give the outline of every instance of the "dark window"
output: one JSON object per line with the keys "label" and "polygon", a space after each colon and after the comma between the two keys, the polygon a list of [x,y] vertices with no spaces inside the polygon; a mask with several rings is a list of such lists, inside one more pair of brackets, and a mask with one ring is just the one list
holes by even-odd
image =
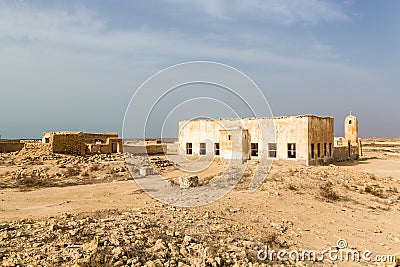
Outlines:
{"label": "dark window", "polygon": [[329,156],[332,157],[333,155],[332,147],[332,143],[329,143]]}
{"label": "dark window", "polygon": [[326,158],[327,154],[327,143],[324,143],[324,155]]}
{"label": "dark window", "polygon": [[215,155],[218,155],[216,156],[220,155],[220,148],[219,143],[215,143]]}
{"label": "dark window", "polygon": [[296,144],[294,143],[288,143],[288,158],[296,158]]}
{"label": "dark window", "polygon": [[314,158],[315,156],[315,144],[311,144],[311,158]]}
{"label": "dark window", "polygon": [[277,144],[275,143],[269,143],[268,145],[268,149],[269,157],[274,158],[278,157],[277,156]]}
{"label": "dark window", "polygon": [[352,124],[352,120],[349,120],[349,124],[351,125]]}
{"label": "dark window", "polygon": [[258,155],[258,143],[251,143],[251,156],[253,156],[257,157]]}
{"label": "dark window", "polygon": [[206,143],[200,143],[200,153],[198,154],[202,155],[206,155]]}
{"label": "dark window", "polygon": [[228,140],[231,140],[231,135],[228,135]]}
{"label": "dark window", "polygon": [[118,149],[118,147],[117,143],[112,143],[112,153],[117,153]]}
{"label": "dark window", "polygon": [[49,143],[50,141],[50,137],[45,137],[45,143]]}
{"label": "dark window", "polygon": [[192,143],[186,143],[186,154],[187,154],[191,155],[192,153]]}
{"label": "dark window", "polygon": [[317,157],[320,158],[321,156],[321,145],[322,144],[318,143],[317,150]]}
{"label": "dark window", "polygon": [[351,141],[348,141],[348,156],[351,157]]}

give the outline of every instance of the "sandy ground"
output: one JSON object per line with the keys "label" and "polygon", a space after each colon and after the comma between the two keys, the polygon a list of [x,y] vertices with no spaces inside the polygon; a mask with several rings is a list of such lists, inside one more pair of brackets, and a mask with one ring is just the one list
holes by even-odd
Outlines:
{"label": "sandy ground", "polygon": [[[68,214],[75,216],[82,214],[92,217],[92,213],[99,210],[115,210],[129,213],[135,218],[139,217],[148,222],[155,221],[162,223],[167,230],[179,228],[182,233],[196,234],[204,242],[200,244],[212,243],[219,239],[229,242],[255,242],[242,250],[250,251],[243,258],[229,259],[219,262],[214,254],[215,264],[204,260],[194,264],[188,255],[179,254],[175,257],[181,260],[180,266],[232,266],[236,262],[241,266],[249,266],[252,261],[257,267],[267,263],[257,260],[250,252],[261,248],[260,244],[270,245],[279,248],[304,250],[313,249],[320,251],[334,246],[339,239],[346,239],[349,248],[361,250],[370,250],[375,255],[398,255],[400,251],[400,156],[397,152],[400,144],[397,140],[381,140],[369,139],[364,145],[364,156],[359,162],[347,162],[329,166],[309,167],[287,162],[275,162],[263,185],[255,192],[247,191],[251,174],[255,167],[250,164],[243,178],[231,192],[214,203],[199,207],[174,209],[152,198],[139,187],[126,170],[121,172],[125,165],[119,158],[105,161],[101,159],[79,160],[81,165],[79,174],[68,177],[69,184],[28,184],[17,184],[12,177],[4,175],[13,172],[19,172],[17,166],[23,167],[28,164],[41,166],[67,164],[68,158],[63,156],[62,162],[56,163],[53,158],[28,162],[17,155],[2,155],[2,188],[0,192],[0,219],[1,223],[0,254],[3,259],[3,265],[15,263],[18,251],[8,247],[13,242],[17,242],[20,250],[24,250],[25,246],[19,243],[16,228],[26,229],[22,220],[47,226],[53,217],[61,221]],[[135,262],[113,260],[127,266],[179,266],[178,261],[173,262],[162,257],[160,261],[144,259]],[[80,261],[86,253],[74,258],[65,257],[58,261],[49,261],[52,266],[72,266],[75,262],[80,266],[93,266],[97,264]],[[374,266],[378,263],[356,263],[346,262],[338,265],[343,266]],[[15,235],[4,239],[4,233],[12,230],[11,224],[20,225],[14,228]],[[221,168],[216,167],[201,175],[208,177],[213,173],[218,174]],[[330,266],[335,264],[328,261],[318,264],[313,262],[303,263],[309,266],[319,265]],[[180,174],[172,166],[160,172]],[[221,237],[214,223],[226,227]],[[189,221],[177,221],[177,216],[192,216]],[[106,212],[102,215],[96,214],[105,220],[111,215]],[[20,261],[26,264],[31,259],[29,255]],[[107,167],[91,168],[91,164],[100,164]],[[85,181],[86,171],[90,171],[88,177],[98,177]],[[135,158],[138,166],[144,162],[141,158]],[[36,264],[49,262],[43,259],[36,260]],[[40,249],[32,249],[32,253],[45,252]],[[221,246],[221,249],[229,251],[229,247]],[[296,266],[305,266],[301,261]],[[15,164],[8,164],[11,158]],[[83,243],[88,241],[82,236]],[[61,176],[54,174],[54,179]],[[71,186],[72,181],[78,185]],[[176,245],[182,247],[183,242]],[[56,173],[61,170],[51,170]],[[192,258],[200,257],[196,254]]]}

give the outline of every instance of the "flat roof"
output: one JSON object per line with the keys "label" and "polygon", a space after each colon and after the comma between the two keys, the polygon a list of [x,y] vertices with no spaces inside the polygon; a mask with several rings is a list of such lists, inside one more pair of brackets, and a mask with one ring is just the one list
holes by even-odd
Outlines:
{"label": "flat roof", "polygon": [[83,134],[100,135],[118,135],[118,133],[117,132],[113,132],[97,133],[92,133],[77,131],[59,131],[55,132],[49,131],[45,131],[47,132],[43,132],[43,134],[49,133],[56,134],[63,134],[61,135],[68,134]]}
{"label": "flat roof", "polygon": [[[214,120],[216,121],[229,120],[247,120],[266,119],[278,119],[295,118],[299,118],[310,117],[324,119],[334,119],[334,117],[332,116],[319,116],[311,114],[306,114],[302,115],[297,115],[287,116],[267,117],[255,117],[235,118],[221,118]],[[186,121],[214,121],[213,119],[195,119],[193,120],[179,120],[183,122]]]}

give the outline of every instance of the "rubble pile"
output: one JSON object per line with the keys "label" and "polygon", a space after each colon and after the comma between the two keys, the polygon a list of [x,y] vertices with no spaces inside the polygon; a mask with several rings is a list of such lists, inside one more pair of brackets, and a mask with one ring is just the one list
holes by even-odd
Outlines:
{"label": "rubble pile", "polygon": [[51,217],[46,220],[38,221],[24,220],[0,224],[0,257],[3,261],[3,266],[25,265],[30,266],[139,266],[247,266],[254,262],[256,266],[269,266],[257,260],[257,252],[268,242],[277,247],[277,240],[284,235],[276,231],[277,238],[256,239],[251,236],[246,237],[241,235],[241,231],[245,231],[245,226],[230,221],[213,213],[188,212],[184,209],[163,206],[165,213],[159,213],[160,207],[154,207],[123,211],[110,210],[88,214],[72,215],[66,214],[59,217]]}
{"label": "rubble pile", "polygon": [[154,157],[156,158],[151,158],[151,163],[157,170],[161,172],[171,168],[168,167],[174,167],[174,164],[167,159],[162,158],[158,157]]}
{"label": "rubble pile", "polygon": [[118,180],[126,180],[132,178],[125,163],[123,154],[99,154],[87,156],[82,156],[58,154],[47,154],[27,155],[18,153],[11,153],[3,154],[1,162],[0,175],[0,186],[3,188],[19,188],[23,190],[30,190],[35,188],[46,187],[79,185]]}

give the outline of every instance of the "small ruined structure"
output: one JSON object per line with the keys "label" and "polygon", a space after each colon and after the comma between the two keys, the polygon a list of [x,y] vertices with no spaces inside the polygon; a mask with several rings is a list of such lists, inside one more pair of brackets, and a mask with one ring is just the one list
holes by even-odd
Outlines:
{"label": "small ruined structure", "polygon": [[0,153],[7,153],[19,151],[24,147],[24,143],[20,140],[0,140]]}
{"label": "small ruined structure", "polygon": [[350,159],[354,160],[358,159],[361,154],[362,156],[362,144],[358,134],[358,118],[351,113],[345,118],[344,127],[344,131],[345,137],[335,137],[334,142],[334,156],[337,161],[344,161]]}
{"label": "small ruined structure", "polygon": [[[334,129],[334,117],[320,117],[313,115],[301,115],[297,116],[287,116],[271,118],[242,118],[211,120],[201,120],[179,121],[179,153],[190,159],[205,157],[218,157],[222,159],[245,161],[251,159],[260,159],[264,152],[271,159],[277,159],[297,161],[307,165],[318,165],[328,163],[334,160],[333,155]],[[263,136],[262,132],[269,134]]]}
{"label": "small ruined structure", "polygon": [[146,139],[144,140],[124,140],[124,151],[132,154],[139,155],[146,155],[144,154],[152,155],[161,154],[165,153],[167,149],[165,144],[162,144],[162,143],[161,139]]}
{"label": "small ruined structure", "polygon": [[145,142],[145,147],[148,155],[149,154],[160,154],[164,153],[164,149],[160,139],[146,139]]}
{"label": "small ruined structure", "polygon": [[72,154],[82,155],[102,153],[119,153],[123,151],[122,144],[122,139],[118,137],[118,133],[114,132],[110,133],[95,133],[73,132],[67,132],[44,132],[42,135],[42,139],[41,143],[48,146],[51,153]]}

